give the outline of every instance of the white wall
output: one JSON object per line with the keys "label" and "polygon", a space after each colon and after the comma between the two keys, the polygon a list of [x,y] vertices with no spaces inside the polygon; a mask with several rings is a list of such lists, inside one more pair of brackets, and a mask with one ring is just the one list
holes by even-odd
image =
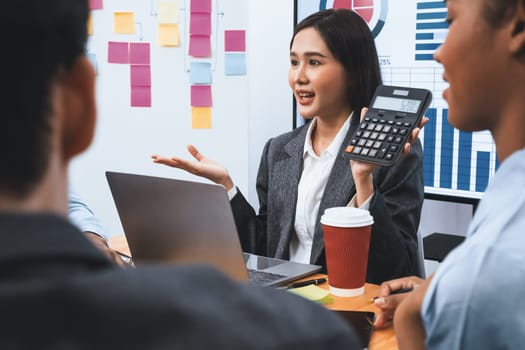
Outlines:
{"label": "white wall", "polygon": [[255,186],[255,182],[261,153],[265,143],[270,138],[292,129],[292,94],[288,85],[287,76],[289,64],[289,44],[293,29],[293,0],[270,0],[262,1],[250,0],[250,30],[248,38],[250,43],[249,60],[249,94],[250,98],[249,127],[249,192],[248,196],[251,203],[258,209],[258,204]]}

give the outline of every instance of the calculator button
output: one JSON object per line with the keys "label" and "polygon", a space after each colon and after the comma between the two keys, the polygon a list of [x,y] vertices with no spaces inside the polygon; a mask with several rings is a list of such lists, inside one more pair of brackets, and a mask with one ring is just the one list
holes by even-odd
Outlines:
{"label": "calculator button", "polygon": [[394,136],[391,135],[387,137],[386,141],[389,142],[393,142],[394,140]]}
{"label": "calculator button", "polygon": [[400,144],[402,142],[403,138],[401,137],[396,137],[394,141],[396,143]]}
{"label": "calculator button", "polygon": [[371,134],[371,132],[369,131],[365,131],[364,133],[363,131],[363,136],[361,137],[365,138],[369,138]]}
{"label": "calculator button", "polygon": [[388,125],[383,128],[383,132],[387,133],[390,132],[392,127]]}
{"label": "calculator button", "polygon": [[365,145],[367,140],[365,139],[360,139],[358,142],[358,146],[363,146]]}
{"label": "calculator button", "polygon": [[383,158],[387,151],[387,150],[386,146],[385,148],[382,148],[378,153],[377,157],[379,158]]}
{"label": "calculator button", "polygon": [[369,138],[374,140],[378,138],[379,134],[378,132],[372,132],[370,136],[371,137]]}
{"label": "calculator button", "polygon": [[386,123],[386,120],[382,119],[379,121],[379,123],[384,124]]}
{"label": "calculator button", "polygon": [[393,158],[393,154],[391,153],[387,153],[385,157],[386,160],[392,160]]}
{"label": "calculator button", "polygon": [[412,125],[408,122],[404,122],[403,125],[405,127],[409,127]]}
{"label": "calculator button", "polygon": [[393,121],[389,120],[388,123],[389,125],[393,125],[395,123]]}
{"label": "calculator button", "polygon": [[360,125],[360,129],[366,129],[368,125],[367,123],[363,123]]}
{"label": "calculator button", "polygon": [[365,146],[369,148],[373,146],[374,142],[373,140],[368,140],[365,145]]}
{"label": "calculator button", "polygon": [[350,143],[352,145],[356,145],[358,141],[356,138],[353,138]]}
{"label": "calculator button", "polygon": [[387,135],[385,133],[381,133],[380,135],[379,133],[378,140],[383,141],[385,140]]}
{"label": "calculator button", "polygon": [[378,151],[373,149],[371,150],[370,151],[368,155],[370,157],[375,157],[377,155]]}
{"label": "calculator button", "polygon": [[383,125],[379,125],[381,124],[377,125],[375,128],[375,131],[381,131],[383,129]]}
{"label": "calculator button", "polygon": [[402,126],[402,122],[398,121],[397,123],[396,121],[396,126]]}
{"label": "calculator button", "polygon": [[353,149],[354,151],[354,146],[349,145],[349,147],[348,145],[345,149],[345,152],[350,153],[352,153]]}
{"label": "calculator button", "polygon": [[371,124],[373,123],[369,124],[368,124],[366,129],[369,130],[374,130],[374,129],[376,125],[377,124]]}
{"label": "calculator button", "polygon": [[373,148],[378,149],[381,147],[382,143],[383,142],[377,141],[373,144]]}
{"label": "calculator button", "polygon": [[407,131],[407,129],[400,129],[399,134],[402,135],[406,135]]}
{"label": "calculator button", "polygon": [[364,120],[368,122],[371,120],[369,117],[366,117]]}
{"label": "calculator button", "polygon": [[352,153],[355,154],[360,154],[360,153],[362,149],[362,147],[356,147],[354,148]]}
{"label": "calculator button", "polygon": [[372,121],[372,122],[377,123],[379,120],[377,118],[373,118]]}
{"label": "calculator button", "polygon": [[391,133],[393,134],[397,134],[399,132],[399,128],[395,127],[393,128],[392,129]]}
{"label": "calculator button", "polygon": [[363,133],[362,131],[357,131],[355,134],[355,136],[360,137],[362,137]]}
{"label": "calculator button", "polygon": [[365,148],[361,151],[361,155],[367,156],[370,150],[369,148]]}
{"label": "calculator button", "polygon": [[398,147],[397,145],[391,145],[389,149],[389,151],[393,152],[397,151]]}

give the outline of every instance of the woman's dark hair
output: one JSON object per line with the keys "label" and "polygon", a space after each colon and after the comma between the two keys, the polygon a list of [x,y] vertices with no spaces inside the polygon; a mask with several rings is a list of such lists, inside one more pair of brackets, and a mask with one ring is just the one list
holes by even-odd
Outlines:
{"label": "woman's dark hair", "polygon": [[490,25],[494,27],[498,27],[502,25],[517,11],[517,7],[520,1],[521,1],[521,6],[525,7],[525,0],[487,0],[483,0],[483,6],[482,13],[483,17]]}
{"label": "woman's dark hair", "polygon": [[[313,14],[302,20],[296,27],[290,43],[290,49],[296,36],[301,30],[312,27],[318,32],[333,55],[344,67],[347,74],[348,98],[351,108],[359,116],[361,109],[369,105],[376,88],[382,81],[377,52],[372,34],[367,24],[358,14],[350,10],[342,9],[327,9]],[[352,123],[359,123],[359,117],[352,119]]]}
{"label": "woman's dark hair", "polygon": [[53,84],[60,71],[66,71],[72,67],[76,59],[84,53],[87,36],[88,0],[26,0],[24,1],[0,1],[0,31],[5,34],[2,40],[6,51],[0,57],[0,65],[3,69],[2,82],[5,88],[1,98],[2,106],[0,134],[0,158],[2,162],[0,169],[0,192],[15,196],[22,197],[28,194],[38,182],[48,168],[52,126],[50,118],[52,111],[51,97]]}

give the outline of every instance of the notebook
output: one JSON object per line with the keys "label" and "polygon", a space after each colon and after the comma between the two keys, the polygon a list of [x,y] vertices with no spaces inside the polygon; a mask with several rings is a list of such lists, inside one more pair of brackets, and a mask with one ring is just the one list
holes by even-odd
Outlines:
{"label": "notebook", "polygon": [[266,286],[279,286],[320,271],[322,266],[292,262],[285,260],[264,257],[242,252],[240,243],[227,194],[222,186],[212,184],[134,174],[111,172],[107,171],[106,176],[129,247],[135,264],[154,262],[182,264],[187,263],[209,263],[235,280]]}

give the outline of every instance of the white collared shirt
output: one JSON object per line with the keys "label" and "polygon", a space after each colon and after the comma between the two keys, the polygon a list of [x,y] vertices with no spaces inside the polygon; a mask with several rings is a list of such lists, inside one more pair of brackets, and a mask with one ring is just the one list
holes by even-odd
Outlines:
{"label": "white collared shirt", "polygon": [[289,250],[291,261],[306,263],[310,262],[313,238],[317,221],[317,216],[321,200],[330,174],[334,163],[338,154],[344,139],[349,129],[351,116],[350,116],[341,127],[336,136],[328,147],[318,156],[313,149],[312,140],[311,136],[317,122],[317,118],[313,119],[309,126],[305,141],[303,154],[304,160],[304,164],[302,173],[298,187],[298,196],[296,206],[295,224],[294,226],[296,235],[292,237]]}
{"label": "white collared shirt", "polygon": [[[352,115],[350,115],[345,122],[330,145],[318,156],[313,149],[311,135],[317,122],[316,118],[313,119],[309,126],[306,137],[303,151],[304,163],[303,169],[298,187],[298,197],[296,205],[296,214],[294,224],[296,234],[292,236],[289,251],[291,261],[306,263],[310,263],[310,259],[314,232],[320,204],[327,182],[335,161],[345,137],[349,130]],[[363,209],[368,209],[373,196],[373,192],[368,199],[359,207]],[[227,193],[230,200],[236,195],[238,191],[235,184],[232,189]],[[347,205],[355,207],[355,194]]]}

